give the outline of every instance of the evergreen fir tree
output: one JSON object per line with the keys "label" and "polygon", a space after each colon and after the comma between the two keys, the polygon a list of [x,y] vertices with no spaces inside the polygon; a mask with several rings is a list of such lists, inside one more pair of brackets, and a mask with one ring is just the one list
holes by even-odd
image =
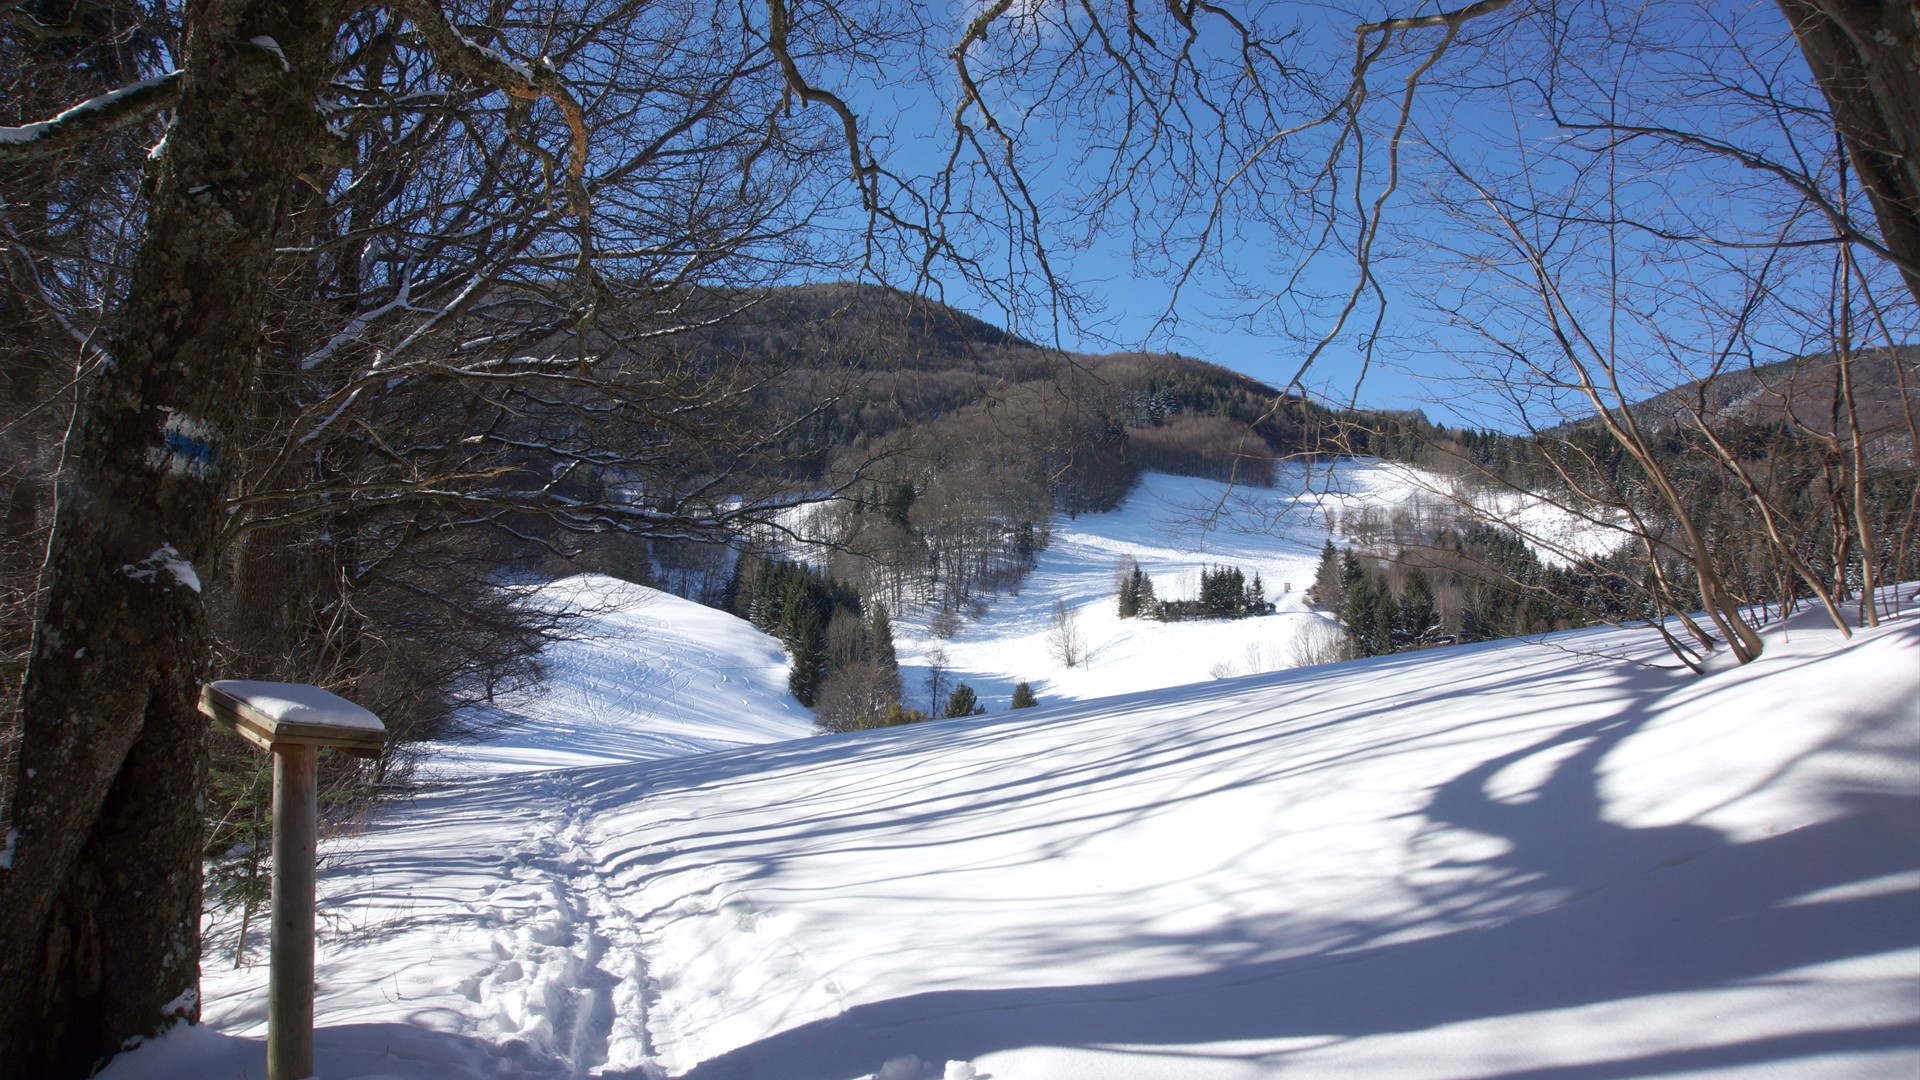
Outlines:
{"label": "evergreen fir tree", "polygon": [[1039,703],[1028,682],[1023,681],[1017,684],[1013,692],[1010,704],[1010,709],[1020,709],[1036,707]]}
{"label": "evergreen fir tree", "polygon": [[1395,651],[1394,632],[1396,606],[1390,590],[1383,579],[1373,593],[1372,613],[1373,623],[1370,636],[1373,655],[1385,655]]}
{"label": "evergreen fir tree", "polygon": [[908,527],[908,513],[916,499],[916,493],[911,481],[902,480],[890,487],[886,496],[883,510],[886,518],[902,528]]}
{"label": "evergreen fir tree", "polygon": [[976,692],[965,683],[959,683],[954,688],[948,698],[942,718],[955,718],[984,713],[985,709],[978,705]]}
{"label": "evergreen fir tree", "polygon": [[1364,579],[1365,575],[1365,570],[1357,555],[1350,547],[1342,552],[1340,564],[1340,580],[1343,591]]}
{"label": "evergreen fir tree", "polygon": [[1338,613],[1342,608],[1342,578],[1339,554],[1329,538],[1324,544],[1316,574],[1313,589],[1314,603],[1323,609]]}
{"label": "evergreen fir tree", "polygon": [[891,699],[897,701],[902,693],[902,688],[896,650],[891,629],[890,617],[885,605],[876,600],[871,606],[871,621],[869,627],[869,640],[871,648],[871,661],[878,670],[883,684],[881,688]]}
{"label": "evergreen fir tree", "polygon": [[1426,643],[1437,622],[1433,593],[1428,575],[1419,566],[1409,569],[1395,612],[1395,638],[1398,648],[1411,648]]}
{"label": "evergreen fir tree", "polygon": [[1119,614],[1121,618],[1131,618],[1152,615],[1155,593],[1151,580],[1136,564],[1123,583],[1119,599]]}
{"label": "evergreen fir tree", "polygon": [[1380,607],[1380,599],[1371,576],[1362,573],[1358,578],[1345,584],[1343,591],[1344,600],[1340,618],[1347,628],[1356,655],[1361,657],[1379,655],[1387,651],[1389,645],[1381,641],[1377,634],[1376,610]]}
{"label": "evergreen fir tree", "polygon": [[735,558],[723,599],[723,608],[734,615],[751,620],[750,609],[753,597],[753,585],[752,576],[759,556],[745,551]]}
{"label": "evergreen fir tree", "polygon": [[815,611],[803,604],[799,608],[799,612],[789,624],[792,636],[788,642],[793,664],[789,679],[789,687],[795,698],[803,704],[810,707],[815,703],[819,687],[826,674],[826,646],[825,635]]}

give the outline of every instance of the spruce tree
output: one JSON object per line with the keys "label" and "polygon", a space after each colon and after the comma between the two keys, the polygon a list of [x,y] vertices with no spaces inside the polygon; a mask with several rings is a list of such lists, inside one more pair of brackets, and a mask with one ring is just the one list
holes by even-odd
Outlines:
{"label": "spruce tree", "polygon": [[819,687],[827,672],[826,634],[817,614],[809,605],[801,604],[787,625],[789,631],[788,646],[792,659],[792,668],[789,679],[789,688],[797,700],[810,707],[815,704]]}
{"label": "spruce tree", "polygon": [[1039,703],[1028,682],[1023,681],[1017,684],[1013,692],[1010,704],[1010,709],[1020,709],[1036,707]]}
{"label": "spruce tree", "polygon": [[1437,622],[1433,593],[1428,575],[1419,566],[1409,569],[1395,612],[1395,642],[1402,648],[1416,647],[1426,642]]}
{"label": "spruce tree", "polygon": [[1339,554],[1329,538],[1324,544],[1316,574],[1313,589],[1314,603],[1323,609],[1339,613],[1342,607],[1342,580]]}
{"label": "spruce tree", "polygon": [[1390,610],[1391,597],[1383,595],[1384,590],[1376,587],[1373,577],[1363,572],[1343,588],[1344,600],[1341,617],[1353,642],[1356,655],[1361,657],[1379,655],[1391,650],[1390,625],[1386,637],[1381,637],[1378,614],[1384,601]]}
{"label": "spruce tree", "polygon": [[1121,618],[1133,618],[1151,614],[1154,597],[1154,591],[1150,578],[1135,564],[1123,580],[1120,591],[1118,613]]}
{"label": "spruce tree", "polygon": [[1394,631],[1396,608],[1391,591],[1383,579],[1373,591],[1372,616],[1373,622],[1370,639],[1374,655],[1385,655],[1395,651]]}
{"label": "spruce tree", "polygon": [[886,518],[902,528],[908,527],[908,514],[917,497],[917,493],[910,481],[902,480],[890,487],[886,496],[883,510]]}
{"label": "spruce tree", "polygon": [[1135,571],[1135,591],[1134,602],[1136,615],[1144,617],[1152,617],[1155,612],[1156,599],[1154,586],[1149,576],[1136,566]]}
{"label": "spruce tree", "polygon": [[902,692],[897,655],[892,633],[889,613],[883,603],[875,600],[871,605],[871,621],[869,627],[869,640],[871,648],[871,661],[877,670],[881,682],[879,689],[892,700],[898,701]]}
{"label": "spruce tree", "polygon": [[984,708],[978,706],[976,692],[965,683],[959,683],[954,688],[948,698],[942,718],[953,718],[967,716],[985,712]]}

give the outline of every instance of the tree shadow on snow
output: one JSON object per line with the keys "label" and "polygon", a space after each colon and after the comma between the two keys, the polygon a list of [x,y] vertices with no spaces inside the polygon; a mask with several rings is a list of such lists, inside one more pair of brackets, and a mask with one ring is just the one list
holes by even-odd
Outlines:
{"label": "tree shadow on snow", "polygon": [[[1476,864],[1500,882],[1481,922],[1471,918],[1489,874],[1478,874],[1473,898],[1448,897],[1441,886],[1425,901],[1471,927],[1405,940],[1418,925],[1360,925],[1345,945],[1276,960],[1230,964],[1200,973],[1094,984],[930,992],[856,1006],[835,1017],[788,1030],[699,1065],[686,1080],[843,1080],[864,1074],[889,1055],[911,1052],[936,1061],[1026,1047],[1140,1047],[1140,1053],[1232,1057],[1216,1044],[1245,1040],[1341,1040],[1429,1030],[1445,1025],[1742,985],[1797,968],[1920,947],[1920,889],[1907,878],[1840,890],[1920,868],[1920,795],[1840,792],[1841,811],[1823,823],[1745,843],[1730,843],[1716,830],[1694,825],[1630,828],[1603,819],[1599,768],[1611,750],[1661,714],[1658,693],[1615,715],[1566,728],[1516,751],[1486,760],[1437,787],[1421,812],[1429,830],[1465,830],[1504,840],[1504,850]],[[1869,1017],[1834,1015],[1827,1030],[1767,1033],[1743,1040],[1703,1029],[1692,1047],[1641,1050],[1638,1056],[1509,1071],[1504,1080],[1570,1080],[1793,1061],[1817,1055],[1920,1047],[1920,1029],[1907,1014],[1876,1023]],[[1529,802],[1500,801],[1487,792],[1494,775],[1525,758],[1564,754]],[[1548,910],[1515,916],[1510,900],[1547,894],[1561,898]],[[1288,1055],[1279,1050],[1251,1059],[1278,1069]]]}

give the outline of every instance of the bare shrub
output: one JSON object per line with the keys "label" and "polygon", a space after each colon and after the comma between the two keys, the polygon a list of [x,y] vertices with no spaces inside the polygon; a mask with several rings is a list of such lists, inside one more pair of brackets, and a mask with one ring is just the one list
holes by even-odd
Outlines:
{"label": "bare shrub", "polygon": [[1350,648],[1347,633],[1337,624],[1326,620],[1314,619],[1289,641],[1288,652],[1290,666],[1297,668],[1314,666],[1341,661],[1350,657]]}
{"label": "bare shrub", "polygon": [[815,705],[817,727],[830,732],[861,730],[882,726],[890,707],[896,704],[898,676],[885,670],[881,665],[866,663],[835,669],[822,683]]}
{"label": "bare shrub", "polygon": [[1056,600],[1049,635],[1049,646],[1056,659],[1066,667],[1077,667],[1085,658],[1085,643],[1074,615],[1063,600]]}

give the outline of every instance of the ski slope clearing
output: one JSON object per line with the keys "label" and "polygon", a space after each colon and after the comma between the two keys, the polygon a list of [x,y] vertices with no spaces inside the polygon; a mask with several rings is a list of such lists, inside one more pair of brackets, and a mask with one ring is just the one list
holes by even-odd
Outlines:
{"label": "ski slope clearing", "polygon": [[535,589],[527,602],[570,614],[566,639],[552,644],[543,653],[551,675],[544,687],[503,694],[474,718],[491,729],[483,742],[440,746],[428,760],[429,774],[439,778],[477,777],[537,769],[657,759],[806,736],[813,732],[813,717],[787,690],[788,661],[778,641],[736,618],[670,594],[603,575],[589,574],[563,578]]}
{"label": "ski slope clearing", "polygon": [[[322,884],[318,1066],[326,1080],[576,1076],[884,1080],[1237,1080],[1249,1077],[1903,1077],[1920,1072],[1920,622],[1910,615],[1845,642],[1810,620],[1775,627],[1759,662],[1697,678],[1662,669],[1658,642],[1620,630],[1581,632],[1241,678],[1011,713],[637,763],[533,772],[450,786],[411,801],[335,848]],[[205,1024],[144,1046],[104,1073],[114,1080],[261,1076],[265,966],[231,973],[209,956]]]}

